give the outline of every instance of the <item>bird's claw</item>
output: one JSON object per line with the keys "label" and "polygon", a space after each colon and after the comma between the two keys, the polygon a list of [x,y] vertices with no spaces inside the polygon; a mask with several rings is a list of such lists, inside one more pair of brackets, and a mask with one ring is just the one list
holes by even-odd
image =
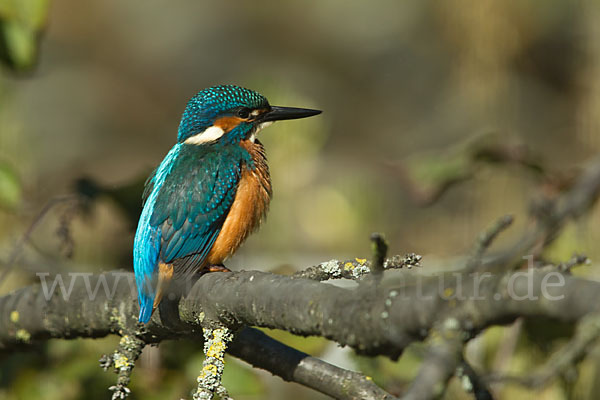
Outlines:
{"label": "bird's claw", "polygon": [[207,269],[208,272],[232,272],[232,271],[223,265],[221,264],[217,265],[210,265]]}

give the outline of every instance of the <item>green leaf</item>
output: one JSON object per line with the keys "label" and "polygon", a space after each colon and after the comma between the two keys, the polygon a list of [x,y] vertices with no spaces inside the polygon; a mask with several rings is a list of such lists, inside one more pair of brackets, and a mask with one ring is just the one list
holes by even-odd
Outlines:
{"label": "green leaf", "polygon": [[49,0],[0,0],[0,59],[15,70],[24,70],[32,67],[35,62],[38,50],[38,37],[40,32],[46,23],[49,5]]}
{"label": "green leaf", "polygon": [[21,184],[14,170],[5,164],[0,164],[0,208],[4,208],[12,210],[16,209],[21,202],[22,194],[22,189]]}
{"label": "green leaf", "polygon": [[10,58],[10,64],[14,66],[17,69],[22,69],[27,68],[34,64],[36,53],[36,41],[33,32],[16,21],[12,20],[6,22],[2,25],[4,38],[6,42],[8,55]]}

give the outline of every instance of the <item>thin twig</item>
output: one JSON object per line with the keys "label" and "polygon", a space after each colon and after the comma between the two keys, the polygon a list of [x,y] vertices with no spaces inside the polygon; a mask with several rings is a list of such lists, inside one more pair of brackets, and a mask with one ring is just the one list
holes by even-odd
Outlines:
{"label": "thin twig", "polygon": [[465,269],[470,272],[474,270],[478,267],[485,252],[500,233],[507,229],[513,222],[514,218],[510,215],[504,215],[485,231],[480,234],[476,242],[466,266]]}
{"label": "thin twig", "polygon": [[106,370],[113,367],[118,374],[117,384],[108,388],[113,392],[112,396],[112,400],[124,400],[131,392],[128,386],[130,382],[132,372],[136,362],[145,346],[145,342],[133,335],[126,335],[122,336],[117,349],[112,355],[104,355],[100,360],[101,367]]}
{"label": "thin twig", "polygon": [[440,397],[444,392],[447,386],[447,382],[454,374],[462,359],[463,343],[465,339],[462,328],[458,319],[451,317],[446,320],[431,330],[427,343],[427,352],[418,374],[411,384],[408,390],[401,398],[403,400],[425,400]]}
{"label": "thin twig", "polygon": [[529,388],[539,388],[544,386],[554,379],[562,375],[570,368],[574,368],[579,361],[587,354],[589,349],[597,342],[600,335],[600,314],[595,313],[584,317],[578,324],[576,332],[573,338],[564,346],[556,352],[539,368],[531,374],[524,376],[517,376],[498,374],[492,374],[485,378],[487,382],[509,382],[516,383]]}
{"label": "thin twig", "polygon": [[193,395],[193,400],[212,400],[215,394],[219,395],[220,399],[225,400],[231,400],[226,388],[222,385],[222,379],[225,363],[225,355],[228,345],[232,341],[234,336],[232,331],[226,327],[219,327],[215,328],[203,327],[204,341],[204,350],[205,358],[201,373],[197,378],[198,385],[196,391]]}
{"label": "thin twig", "polygon": [[473,393],[475,400],[493,400],[494,398],[487,384],[484,380],[464,358],[463,361],[457,370],[457,377],[460,378],[463,389],[467,392]]}
{"label": "thin twig", "polygon": [[388,248],[388,244],[383,235],[379,233],[373,233],[370,238],[372,243],[372,270],[373,274],[381,274],[384,270],[384,264],[387,254]]}
{"label": "thin twig", "polygon": [[513,245],[484,261],[484,269],[499,268],[504,270],[513,268],[515,262],[521,262],[523,255],[530,254],[536,250],[541,250],[555,239],[566,222],[580,216],[589,210],[597,201],[600,196],[600,155],[589,161],[570,189],[555,198],[549,200],[545,206],[546,212],[533,212],[535,219],[535,225],[533,229],[526,230],[521,236],[514,241]]}
{"label": "thin twig", "polygon": [[558,270],[564,273],[571,273],[572,268],[586,264],[590,264],[591,262],[589,258],[585,255],[581,254],[574,254],[571,259],[565,262],[562,262],[557,265]]}
{"label": "thin twig", "polygon": [[[318,264],[319,265],[309,267],[292,275],[293,278],[309,279],[319,281],[323,281],[331,279],[345,279],[358,280],[371,273],[371,261],[364,258],[355,258],[355,259],[343,261],[337,260],[332,260]],[[395,255],[385,260],[383,265],[386,270],[394,269],[420,267],[421,256],[414,253],[408,253],[403,256]]]}
{"label": "thin twig", "polygon": [[36,216],[31,223],[23,235],[22,235],[13,248],[6,263],[5,262],[4,268],[0,273],[0,286],[6,278],[11,270],[13,269],[14,265],[18,260],[22,252],[24,246],[29,240],[33,232],[52,208],[56,205],[65,202],[75,200],[79,197],[75,195],[67,195],[63,196],[59,196],[49,200]]}

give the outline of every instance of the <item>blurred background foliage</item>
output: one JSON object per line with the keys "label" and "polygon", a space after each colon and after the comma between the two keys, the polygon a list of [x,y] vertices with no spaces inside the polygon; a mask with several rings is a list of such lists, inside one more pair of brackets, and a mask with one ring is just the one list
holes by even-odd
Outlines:
{"label": "blurred background foliage", "polygon": [[[455,262],[482,229],[501,214],[517,215],[513,236],[528,224],[529,200],[552,195],[565,188],[581,163],[600,150],[600,3],[596,1],[532,0],[430,0],[350,2],[342,1],[167,2],[156,0],[0,0],[0,258],[2,266],[14,268],[0,284],[0,294],[36,281],[35,272],[100,271],[131,266],[131,249],[143,180],[174,143],[179,119],[188,98],[203,87],[230,82],[261,91],[275,104],[324,109],[322,117],[276,125],[260,134],[270,160],[275,196],[267,223],[227,265],[232,269],[251,268],[285,272],[333,258],[368,256],[370,231],[386,232],[393,253],[413,251],[425,255],[423,271],[434,271]],[[97,340],[54,341],[39,347],[38,352],[0,355],[0,399],[104,399],[115,377],[99,370],[97,358],[115,348],[116,338]],[[562,344],[570,329],[540,321],[490,329],[468,347],[468,356],[476,369],[518,373],[531,370]],[[198,343],[177,342],[146,349],[133,375],[133,398],[163,399],[188,396],[203,361]],[[391,392],[400,393],[414,375],[422,353],[419,344],[409,348],[397,364],[384,358],[364,359],[319,338],[298,338],[284,332],[271,332],[276,338],[343,367],[362,370]],[[322,398],[311,391],[229,359],[225,375],[226,385],[237,399]],[[506,384],[493,387],[500,398],[593,399],[598,390],[600,366],[597,350],[572,374],[537,392]],[[600,226],[598,210],[569,226],[545,256],[553,260],[565,260],[576,250],[596,259],[599,255]],[[79,196],[57,203],[38,223],[17,258],[12,250],[50,199],[70,193]],[[469,398],[455,381],[445,398]],[[576,272],[596,277],[599,270],[593,266]],[[507,232],[497,246],[511,239]],[[552,333],[539,338],[539,330]]]}

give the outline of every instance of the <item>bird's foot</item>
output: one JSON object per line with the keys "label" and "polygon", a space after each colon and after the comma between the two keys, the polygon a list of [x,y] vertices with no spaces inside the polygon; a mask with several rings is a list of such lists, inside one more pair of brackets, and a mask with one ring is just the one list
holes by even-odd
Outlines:
{"label": "bird's foot", "polygon": [[208,266],[207,271],[210,272],[232,272],[231,270],[226,267],[222,264],[217,264],[219,265],[212,265]]}

